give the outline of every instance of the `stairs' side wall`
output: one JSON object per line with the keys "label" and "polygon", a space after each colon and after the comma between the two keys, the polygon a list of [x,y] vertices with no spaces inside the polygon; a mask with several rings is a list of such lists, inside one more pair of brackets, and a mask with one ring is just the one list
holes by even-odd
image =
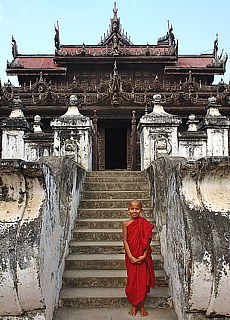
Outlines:
{"label": "stairs' side wall", "polygon": [[0,246],[0,319],[27,319],[52,320],[53,312],[58,300],[62,279],[65,258],[68,252],[68,244],[73,226],[76,217],[80,191],[85,172],[80,168],[69,158],[58,158],[53,159],[49,158],[43,159],[43,164],[31,163],[18,160],[5,160],[0,162],[0,227],[1,231]]}
{"label": "stairs' side wall", "polygon": [[176,311],[180,320],[203,319],[218,316],[222,319],[230,315],[229,297],[230,293],[230,261],[229,242],[230,222],[229,218],[230,206],[230,165],[229,158],[208,158],[193,162],[189,162],[181,158],[161,158],[152,164],[148,171],[152,187],[152,197],[156,215],[157,225],[160,231],[164,258],[165,268],[169,276]]}

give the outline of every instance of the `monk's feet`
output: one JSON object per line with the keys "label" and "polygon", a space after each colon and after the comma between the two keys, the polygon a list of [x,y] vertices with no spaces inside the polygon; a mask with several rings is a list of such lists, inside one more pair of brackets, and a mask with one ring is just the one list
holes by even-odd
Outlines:
{"label": "monk's feet", "polygon": [[140,313],[141,317],[144,317],[149,315],[149,314],[145,309],[144,307],[140,307]]}
{"label": "monk's feet", "polygon": [[137,306],[133,305],[129,312],[127,313],[131,316],[136,316],[137,312]]}

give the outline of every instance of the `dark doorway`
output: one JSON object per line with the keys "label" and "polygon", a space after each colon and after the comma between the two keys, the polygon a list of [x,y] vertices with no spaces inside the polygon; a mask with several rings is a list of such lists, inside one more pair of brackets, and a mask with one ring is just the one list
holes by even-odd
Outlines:
{"label": "dark doorway", "polygon": [[105,169],[127,169],[127,129],[125,128],[105,128]]}

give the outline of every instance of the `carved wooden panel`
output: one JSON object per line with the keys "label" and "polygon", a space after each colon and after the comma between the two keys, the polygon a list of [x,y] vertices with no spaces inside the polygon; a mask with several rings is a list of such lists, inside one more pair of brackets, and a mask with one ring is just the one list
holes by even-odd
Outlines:
{"label": "carved wooden panel", "polygon": [[131,128],[128,128],[127,131],[127,170],[130,170],[131,168]]}
{"label": "carved wooden panel", "polygon": [[98,128],[98,169],[101,170],[105,170],[105,128]]}

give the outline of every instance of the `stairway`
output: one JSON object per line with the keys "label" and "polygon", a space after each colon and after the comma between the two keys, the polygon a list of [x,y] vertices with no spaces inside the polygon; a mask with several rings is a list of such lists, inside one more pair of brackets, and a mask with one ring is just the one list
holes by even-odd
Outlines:
{"label": "stairway", "polygon": [[[87,173],[75,227],[69,246],[70,253],[67,257],[65,269],[63,276],[63,286],[60,295],[60,306],[55,316],[54,320],[82,319],[126,319],[128,309],[130,305],[124,291],[126,279],[126,273],[124,259],[124,251],[122,239],[122,222],[130,217],[127,208],[129,200],[136,199],[142,200],[143,208],[143,215],[151,221],[153,218],[147,177],[145,172],[117,171],[98,171]],[[167,277],[164,271],[157,231],[154,229],[152,243],[153,257],[156,279],[156,286],[146,298],[146,306],[150,314],[156,312],[154,319],[177,319],[173,309],[167,282]],[[159,318],[156,317],[159,312]]]}

